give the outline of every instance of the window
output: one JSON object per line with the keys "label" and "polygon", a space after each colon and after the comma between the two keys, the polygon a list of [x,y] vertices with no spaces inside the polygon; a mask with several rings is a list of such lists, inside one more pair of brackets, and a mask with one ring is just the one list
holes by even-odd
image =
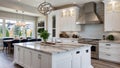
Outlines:
{"label": "window", "polygon": [[[38,24],[37,24],[37,38],[40,38],[40,33],[39,32],[42,32],[43,30],[45,30],[45,22],[43,21],[38,22]],[[39,32],[38,31],[39,31]]]}
{"label": "window", "polygon": [[3,19],[0,19],[0,38],[4,37],[3,36]]}
{"label": "window", "polygon": [[[14,37],[14,30],[16,21],[12,20],[5,20],[6,24],[5,22],[5,32],[6,32],[5,36],[8,37]],[[19,30],[18,29],[18,31],[19,31]]]}
{"label": "window", "polygon": [[33,37],[34,35],[34,23],[30,22],[26,22],[25,31],[26,38],[27,37]]}
{"label": "window", "polygon": [[56,16],[53,16],[52,19],[52,37],[56,37]]}
{"label": "window", "polygon": [[5,23],[6,21],[5,26],[5,31],[6,29],[5,33],[6,32],[5,36],[8,37],[33,37],[34,35],[34,23],[32,22],[25,22],[25,26],[21,26],[16,24],[17,22],[14,20],[6,20]]}

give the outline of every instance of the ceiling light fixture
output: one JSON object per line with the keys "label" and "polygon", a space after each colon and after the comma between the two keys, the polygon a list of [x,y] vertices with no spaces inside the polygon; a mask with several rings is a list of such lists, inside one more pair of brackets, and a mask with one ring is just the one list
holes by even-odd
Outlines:
{"label": "ceiling light fixture", "polygon": [[53,6],[49,3],[45,1],[38,6],[38,10],[41,14],[46,15],[47,15],[53,10]]}
{"label": "ceiling light fixture", "polygon": [[[26,25],[24,21],[24,11],[22,11],[22,17],[21,21],[16,20],[16,24],[14,25],[19,26],[23,26],[24,27]],[[16,13],[19,13],[18,12],[18,10],[16,10]],[[16,14],[16,18],[17,18],[17,14]]]}
{"label": "ceiling light fixture", "polygon": [[53,5],[52,7],[51,3],[49,3],[45,1],[39,5],[38,8],[37,8],[40,13],[46,16],[46,30],[48,30],[48,14],[50,14],[53,9]]}

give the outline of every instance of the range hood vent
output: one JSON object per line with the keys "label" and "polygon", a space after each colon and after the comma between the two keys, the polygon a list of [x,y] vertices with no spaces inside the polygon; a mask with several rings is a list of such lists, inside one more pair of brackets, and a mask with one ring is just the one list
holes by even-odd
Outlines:
{"label": "range hood vent", "polygon": [[97,24],[102,23],[101,18],[100,20],[99,14],[97,14],[96,10],[97,12],[97,7],[96,9],[97,5],[95,2],[88,2],[90,3],[85,3],[83,7],[82,6],[83,9],[81,15],[79,17],[79,22],[82,22],[79,24]]}

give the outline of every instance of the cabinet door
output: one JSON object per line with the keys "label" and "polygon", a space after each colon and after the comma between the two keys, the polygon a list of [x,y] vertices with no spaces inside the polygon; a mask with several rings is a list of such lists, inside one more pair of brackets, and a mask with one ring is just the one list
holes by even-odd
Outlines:
{"label": "cabinet door", "polygon": [[81,68],[81,63],[82,65],[81,60],[82,54],[81,50],[77,50],[73,52],[72,57],[72,68]]}
{"label": "cabinet door", "polygon": [[24,48],[20,47],[19,48],[19,56],[18,54],[19,58],[19,63],[22,67],[24,64]]}
{"label": "cabinet door", "polygon": [[66,53],[64,54],[65,53],[57,55],[52,59],[54,59],[53,62],[53,68],[72,68],[71,65],[72,57],[71,53]]}
{"label": "cabinet door", "polygon": [[83,48],[82,51],[82,59],[81,57],[82,67],[80,68],[90,68],[91,66],[91,58],[90,54],[91,54],[90,48]]}
{"label": "cabinet door", "polygon": [[50,55],[39,52],[35,51],[32,51],[32,61],[31,68],[51,68],[51,63],[53,63],[49,60],[51,60]]}
{"label": "cabinet door", "polygon": [[31,68],[41,68],[41,54],[37,53],[39,52],[33,51],[32,52],[32,63]]}
{"label": "cabinet door", "polygon": [[18,63],[19,61],[19,47],[18,46],[14,46],[14,59],[15,63]]}
{"label": "cabinet door", "polygon": [[31,64],[32,60],[31,62],[32,57],[32,53],[31,50],[27,49],[25,49],[24,57],[25,59],[24,60],[25,64],[24,62],[25,68],[31,68]]}
{"label": "cabinet door", "polygon": [[118,12],[114,13],[111,14],[113,14],[112,17],[113,22],[112,23],[113,27],[113,31],[120,31],[120,13],[116,13]]}
{"label": "cabinet door", "polygon": [[113,24],[113,19],[112,15],[113,17],[112,13],[106,13],[105,16],[105,31],[113,31],[113,28],[115,24]]}

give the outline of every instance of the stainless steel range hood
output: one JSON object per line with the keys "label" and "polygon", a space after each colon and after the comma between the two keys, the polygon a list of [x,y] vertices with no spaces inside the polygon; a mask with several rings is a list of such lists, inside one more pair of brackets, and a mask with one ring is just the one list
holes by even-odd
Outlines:
{"label": "stainless steel range hood", "polygon": [[84,4],[82,13],[79,18],[79,22],[81,22],[81,24],[98,24],[103,22],[100,20],[99,14],[96,13],[96,6],[97,6],[95,2],[91,2]]}

